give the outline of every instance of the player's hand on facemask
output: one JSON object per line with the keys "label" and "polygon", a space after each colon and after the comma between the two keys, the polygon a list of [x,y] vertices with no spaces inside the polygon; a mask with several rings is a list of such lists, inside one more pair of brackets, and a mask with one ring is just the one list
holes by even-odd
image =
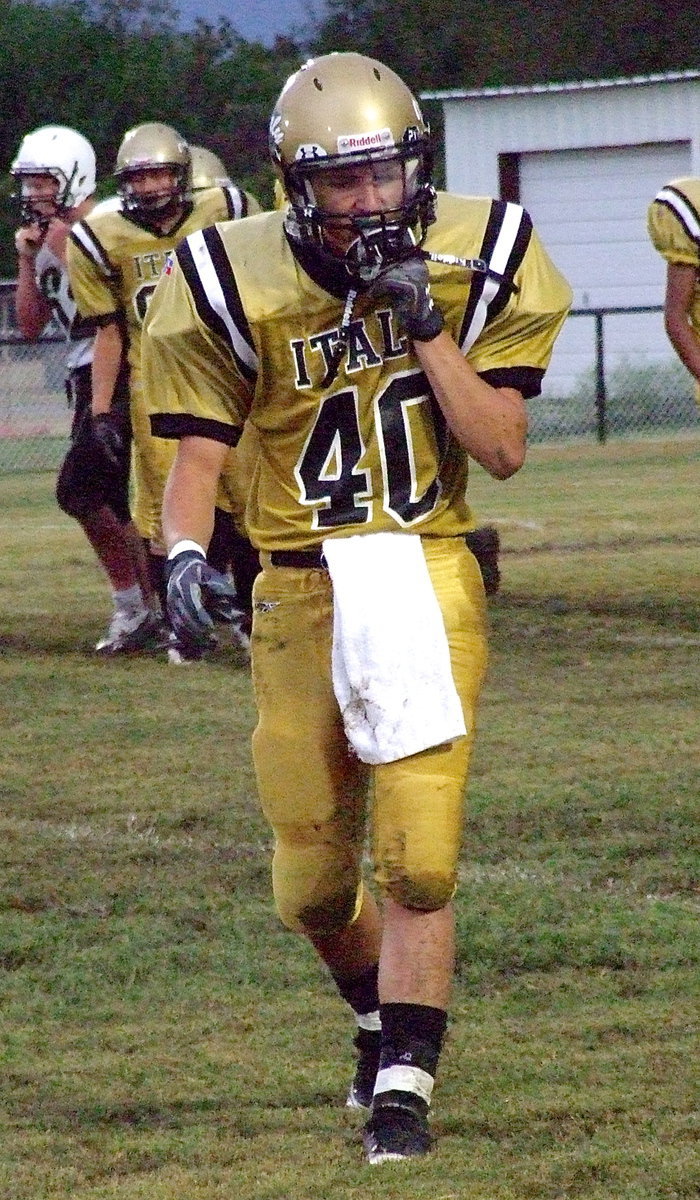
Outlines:
{"label": "player's hand on facemask", "polygon": [[217,643],[214,622],[232,625],[235,639],[240,645],[248,641],[245,631],[246,617],[238,605],[234,588],[227,578],[208,564],[202,550],[185,549],[166,561],[168,619],[174,634],[186,647],[201,649],[213,648]]}
{"label": "player's hand on facemask", "polygon": [[411,339],[419,341],[431,341],[445,328],[442,314],[431,296],[427,264],[424,259],[414,256],[393,264],[382,271],[371,286],[369,294],[376,297],[386,297],[391,302],[402,329]]}
{"label": "player's hand on facemask", "polygon": [[30,225],[24,225],[17,229],[14,235],[15,246],[18,257],[33,260],[36,256],[44,240],[44,233],[38,224],[32,224]]}
{"label": "player's hand on facemask", "polygon": [[107,412],[94,415],[92,421],[93,437],[111,467],[121,467],[124,463],[128,447],[128,438],[119,419],[114,417],[112,413]]}

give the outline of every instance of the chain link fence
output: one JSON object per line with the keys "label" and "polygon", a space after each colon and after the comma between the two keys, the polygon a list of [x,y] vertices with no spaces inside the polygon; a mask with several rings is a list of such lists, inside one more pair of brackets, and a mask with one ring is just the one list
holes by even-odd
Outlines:
{"label": "chain link fence", "polygon": [[13,308],[14,282],[0,282],[0,474],[12,471],[53,469],[58,467],[67,447],[72,416],[64,385],[65,375],[66,341],[63,333],[49,325],[37,342],[26,342],[18,332]]}
{"label": "chain link fence", "polygon": [[688,430],[700,431],[700,409],[696,401],[695,381],[671,349],[663,329],[662,305],[582,308],[571,312],[555,348],[552,363],[546,377],[543,395],[529,402],[530,442],[539,442],[577,438],[594,438],[604,443],[609,437],[678,432]]}
{"label": "chain link fence", "polygon": [[[693,380],[674,355],[646,361],[643,356],[607,351],[604,331],[609,320],[621,321],[641,312],[661,314],[661,306],[642,309],[583,309],[572,312],[568,322],[582,322],[586,365],[560,395],[546,394],[528,402],[531,443],[579,438],[605,440],[610,437],[700,429],[700,411],[694,400]],[[24,470],[56,469],[67,447],[71,418],[64,387],[65,339],[49,326],[37,343],[26,342],[18,332],[13,307],[14,282],[0,282],[0,474]]]}

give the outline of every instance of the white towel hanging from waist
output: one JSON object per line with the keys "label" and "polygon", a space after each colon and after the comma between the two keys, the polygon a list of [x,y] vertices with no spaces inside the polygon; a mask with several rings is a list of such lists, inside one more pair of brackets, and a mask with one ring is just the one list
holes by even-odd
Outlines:
{"label": "white towel hanging from waist", "polygon": [[325,539],[323,549],[333,586],[334,618],[332,663],[333,685],[349,742],[361,760],[372,765],[394,761],[467,734],[461,706],[454,682],[443,619],[428,571],[420,536],[407,534],[377,533]]}

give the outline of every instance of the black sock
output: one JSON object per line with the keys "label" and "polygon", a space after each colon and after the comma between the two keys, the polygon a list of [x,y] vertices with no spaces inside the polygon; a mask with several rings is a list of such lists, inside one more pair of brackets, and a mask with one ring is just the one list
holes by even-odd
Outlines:
{"label": "black sock", "polygon": [[158,597],[163,615],[167,614],[167,587],[165,575],[165,556],[153,554],[150,548],[150,544],[147,539],[143,539],[148,558],[148,570],[152,589]]}
{"label": "black sock", "polygon": [[333,978],[340,994],[355,1012],[359,1016],[377,1012],[379,1008],[378,983],[378,964],[371,967],[360,975],[352,977],[343,977],[333,974]]}
{"label": "black sock", "polygon": [[447,1014],[444,1010],[429,1006],[404,1003],[388,1003],[380,1005],[382,1041],[378,1081],[379,1092],[375,1094],[375,1103],[405,1105],[427,1112],[447,1024]]}

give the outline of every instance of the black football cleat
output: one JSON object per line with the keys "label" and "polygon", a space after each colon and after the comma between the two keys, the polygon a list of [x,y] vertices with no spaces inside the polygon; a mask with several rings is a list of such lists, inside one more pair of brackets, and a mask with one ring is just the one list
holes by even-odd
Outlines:
{"label": "black football cleat", "polygon": [[381,1048],[381,1031],[373,1031],[360,1029],[354,1040],[357,1056],[355,1073],[347,1096],[346,1107],[356,1109],[367,1109],[371,1108],[374,1087],[378,1068]]}
{"label": "black football cleat", "polygon": [[427,1107],[425,1114],[416,1107],[393,1104],[379,1104],[375,1101],[372,1111],[363,1131],[363,1144],[367,1162],[372,1165],[424,1156],[430,1151],[432,1144],[427,1118]]}

